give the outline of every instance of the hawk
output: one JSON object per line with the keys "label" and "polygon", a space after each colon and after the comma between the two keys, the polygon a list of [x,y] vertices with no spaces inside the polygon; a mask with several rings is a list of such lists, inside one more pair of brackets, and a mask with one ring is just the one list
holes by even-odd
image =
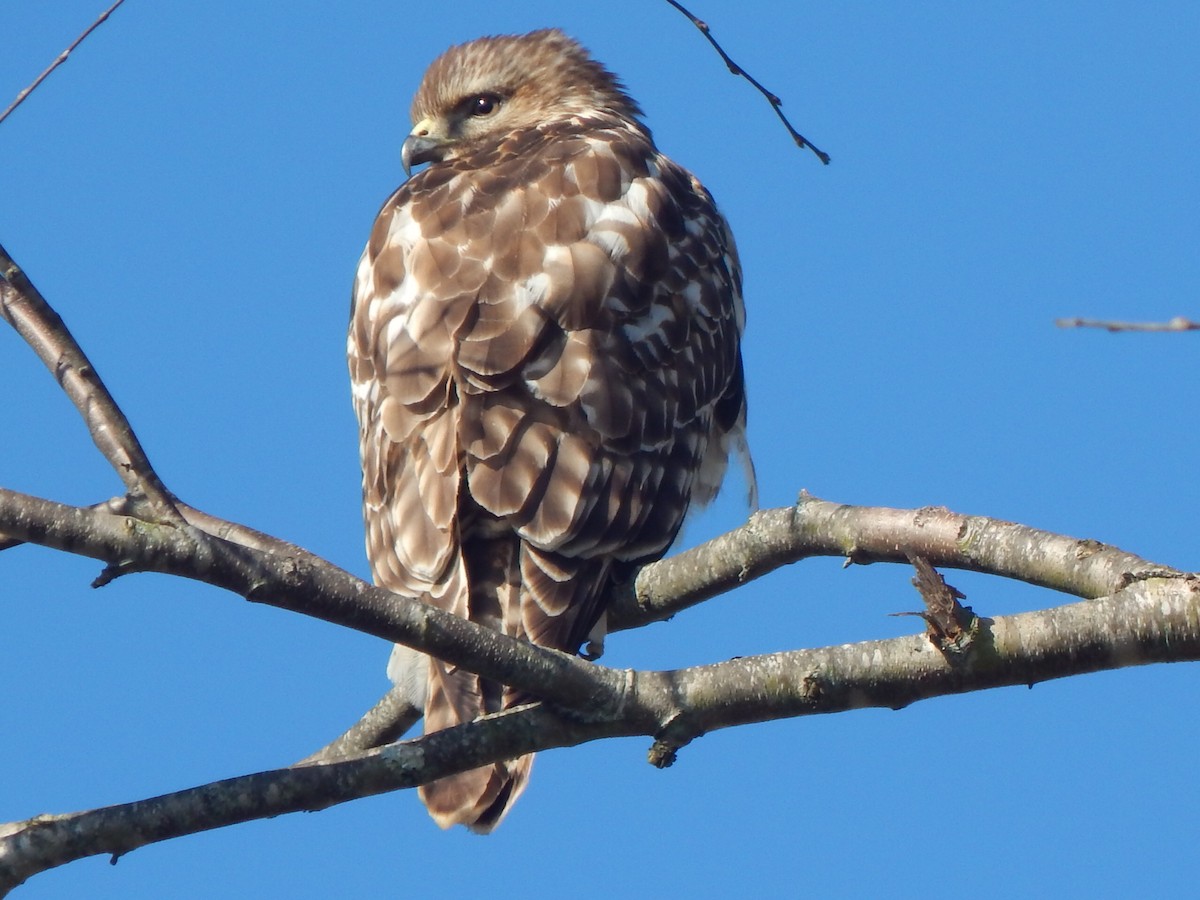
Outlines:
{"label": "hawk", "polygon": [[[614,586],[666,552],[688,512],[715,497],[731,452],[741,453],[754,491],[744,433],[746,411],[740,345],[744,317],[739,264],[732,234],[709,194],[690,173],[660,153],[619,79],[558,29],[486,38],[452,47],[430,65],[412,104],[413,129],[402,146],[403,167],[429,164],[395,191],[379,211],[356,273],[347,352],[360,431],[367,552],[377,584],[519,638],[571,653],[598,654],[603,642],[604,606]],[[399,645],[387,671],[424,715],[427,734],[532,699]],[[500,822],[527,782],[531,755],[435,781],[419,791],[436,823],[488,832]]]}

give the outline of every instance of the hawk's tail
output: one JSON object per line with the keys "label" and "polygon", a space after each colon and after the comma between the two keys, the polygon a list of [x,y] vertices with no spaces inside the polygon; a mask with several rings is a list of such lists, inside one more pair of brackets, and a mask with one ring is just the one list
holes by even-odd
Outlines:
{"label": "hawk's tail", "polygon": [[[526,786],[533,761],[533,753],[519,758],[500,762],[436,780],[420,787],[419,794],[433,819],[444,829],[460,823],[477,833],[488,833],[498,826]],[[478,676],[463,670],[454,670],[438,660],[430,660],[430,676],[425,711],[425,731],[429,733],[472,720],[489,705],[483,699]]]}
{"label": "hawk's tail", "polygon": [[[568,559],[547,551],[538,551],[511,535],[499,539],[475,540],[463,553],[469,569],[469,613],[472,620],[520,638],[573,653],[589,635],[595,649],[603,642],[598,630],[593,628],[600,616],[600,604],[609,587],[610,560]],[[477,833],[487,833],[497,827],[526,786],[534,757],[530,754],[433,781],[418,790],[434,821],[444,828],[461,823]],[[535,698],[434,659],[429,660],[424,729],[427,734],[475,720],[480,715],[508,709]]]}
{"label": "hawk's tail", "polygon": [[[526,786],[533,761],[533,755],[506,760],[434,781],[419,788],[419,794],[433,819],[444,829],[459,823],[478,833],[488,833],[498,826]],[[522,633],[511,620],[520,598],[519,544],[514,534],[496,538],[475,537],[463,550],[467,585],[459,588],[467,597],[465,607],[453,610],[477,623],[511,634]],[[496,712],[521,702],[513,693],[470,672],[430,658],[424,714],[426,734],[472,721],[481,715]]]}

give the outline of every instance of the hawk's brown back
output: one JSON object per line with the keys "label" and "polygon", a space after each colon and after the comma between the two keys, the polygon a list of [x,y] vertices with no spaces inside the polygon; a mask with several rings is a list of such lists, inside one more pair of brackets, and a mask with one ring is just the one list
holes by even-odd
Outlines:
{"label": "hawk's brown back", "polygon": [[[689,509],[714,497],[731,449],[744,451],[745,405],[739,342],[743,319],[739,265],[730,231],[705,190],[689,173],[660,154],[638,121],[600,110],[561,117],[481,145],[468,155],[435,163],[402,186],[381,209],[358,269],[349,338],[349,358],[361,437],[368,553],[377,583],[510,634],[574,653],[598,623],[611,586],[668,549]],[[523,759],[428,785],[423,795],[441,824],[461,822],[490,831],[518,793],[529,763]],[[426,731],[466,721],[522,699],[436,661],[429,664]]]}

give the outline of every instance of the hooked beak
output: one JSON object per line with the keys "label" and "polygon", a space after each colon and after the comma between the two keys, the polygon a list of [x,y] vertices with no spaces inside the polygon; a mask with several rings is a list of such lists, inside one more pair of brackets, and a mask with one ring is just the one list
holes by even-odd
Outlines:
{"label": "hooked beak", "polygon": [[423,163],[437,161],[443,157],[446,140],[432,134],[434,122],[430,119],[425,119],[415,125],[403,143],[401,151],[402,166],[407,176],[411,176],[411,167]]}

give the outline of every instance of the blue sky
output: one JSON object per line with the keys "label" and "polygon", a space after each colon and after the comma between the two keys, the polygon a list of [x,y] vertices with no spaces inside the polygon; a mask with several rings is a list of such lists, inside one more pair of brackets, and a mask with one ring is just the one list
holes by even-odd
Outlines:
{"label": "blue sky", "polygon": [[[788,504],[802,487],[832,501],[905,507],[938,504],[1106,542],[1180,568],[1200,569],[1195,407],[1200,335],[1123,335],[1055,329],[1059,315],[1148,320],[1196,314],[1200,283],[1200,7],[1193,3],[884,3],[695,3],[731,54],[781,97],[798,128],[834,156],[829,168],[795,149],[767,106],[665,2],[360,4],[153,3],[130,0],[0,129],[0,238],[67,321],[128,414],[165,481],[192,505],[279,535],[364,575],[355,431],[343,358],[350,278],[376,209],[398,182],[409,99],[426,64],[451,42],[559,24],[625,78],[664,150],[702,177],[733,224],[746,272],[751,433],[764,507]],[[1197,824],[1195,666],[1174,664],[927,702],[899,712],[870,711],[723,731],[691,744],[667,772],[645,764],[646,740],[614,741],[540,756],[530,789],[495,836],[439,832],[408,793],[154,845],[110,865],[94,858],[34,878],[19,897],[389,896],[419,892],[537,896],[944,896],[959,895],[1180,893],[1193,887]],[[339,732],[385,688],[383,642],[166,577],[139,574],[92,592],[97,564],[30,547],[0,553],[0,655],[6,668],[0,821],[120,802],[294,761]],[[912,633],[916,621],[886,615],[918,605],[906,569],[815,560],[792,567],[673,621],[610,640],[608,664],[663,668],[768,651]],[[68,502],[93,503],[121,489],[65,398],[16,335],[0,331],[0,485]],[[97,15],[101,2],[12,0],[1,12],[0,101],[7,102]],[[1068,598],[980,576],[947,573],[979,613],[998,615],[1065,602]],[[692,543],[741,523],[736,489],[687,532]]]}

